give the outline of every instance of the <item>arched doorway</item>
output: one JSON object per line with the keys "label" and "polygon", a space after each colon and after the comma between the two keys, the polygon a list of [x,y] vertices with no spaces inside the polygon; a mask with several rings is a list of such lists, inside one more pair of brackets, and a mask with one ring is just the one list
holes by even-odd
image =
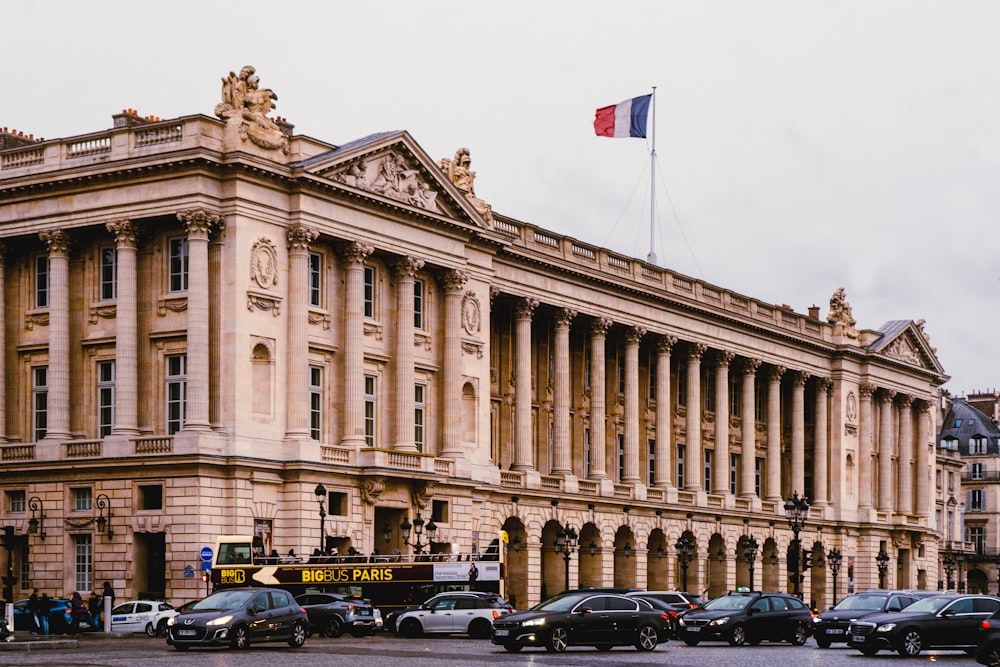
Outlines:
{"label": "arched doorway", "polygon": [[781,576],[777,545],[773,538],[767,538],[762,549],[760,561],[761,578],[761,590],[772,591],[781,591],[786,589],[781,582]]}
{"label": "arched doorway", "polygon": [[623,525],[618,530],[615,537],[614,560],[614,587],[634,588],[636,584],[636,568],[633,553],[635,541],[633,534],[629,526]]}
{"label": "arched doorway", "polygon": [[978,568],[974,568],[969,570],[967,574],[967,591],[970,593],[987,594],[989,589],[989,581],[988,577],[984,571]]}
{"label": "arched doorway", "polygon": [[604,587],[603,578],[602,555],[602,541],[600,532],[594,523],[586,523],[581,527],[579,543],[579,587]]}
{"label": "arched doorway", "polygon": [[825,552],[823,544],[817,540],[811,547],[811,551],[812,567],[810,571],[810,586],[809,597],[804,601],[813,609],[827,609],[827,595],[826,586],[827,574]]}
{"label": "arched doorway", "polygon": [[519,517],[509,517],[501,527],[508,535],[507,556],[507,599],[515,609],[519,603],[524,606],[528,602],[528,566],[527,537],[524,525]]}
{"label": "arched doorway", "polygon": [[556,547],[557,534],[561,527],[560,523],[554,519],[548,521],[543,528],[541,539],[541,586],[540,599],[544,600],[569,588],[568,582],[564,581],[564,568],[563,553]]}
{"label": "arched doorway", "polygon": [[667,552],[668,548],[665,535],[661,529],[657,528],[651,532],[648,539],[647,564],[647,589],[652,591],[659,590],[666,590],[670,588]]}
{"label": "arched doorway", "polygon": [[723,537],[717,533],[710,538],[708,553],[708,579],[707,586],[709,598],[714,598],[726,594],[727,590],[726,572],[727,566],[727,554]]}

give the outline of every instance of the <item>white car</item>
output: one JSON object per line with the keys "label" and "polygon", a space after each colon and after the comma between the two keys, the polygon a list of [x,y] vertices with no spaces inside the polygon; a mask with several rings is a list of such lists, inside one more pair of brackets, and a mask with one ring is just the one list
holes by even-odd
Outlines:
{"label": "white car", "polygon": [[124,602],[114,607],[112,611],[112,632],[143,632],[152,637],[166,634],[167,620],[179,614],[169,603],[145,600]]}
{"label": "white car", "polygon": [[493,621],[501,616],[512,613],[512,607],[495,593],[469,592],[455,592],[439,593],[425,602],[419,607],[401,613],[396,620],[396,633],[408,637],[418,637],[426,633],[464,633],[473,638],[490,638]]}

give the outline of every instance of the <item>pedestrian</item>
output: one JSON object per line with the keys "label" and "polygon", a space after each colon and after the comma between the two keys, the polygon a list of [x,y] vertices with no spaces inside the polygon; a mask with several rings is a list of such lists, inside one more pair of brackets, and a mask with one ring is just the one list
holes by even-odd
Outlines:
{"label": "pedestrian", "polygon": [[74,591],[70,601],[70,635],[75,637],[80,635],[80,623],[86,611],[82,597],[78,591]]}
{"label": "pedestrian", "polygon": [[36,636],[42,628],[41,621],[39,615],[39,604],[40,600],[38,594],[38,590],[36,587],[28,598],[27,607],[28,612],[31,616],[33,627],[31,634]]}
{"label": "pedestrian", "polygon": [[101,595],[102,599],[102,614],[100,619],[95,619],[95,623],[99,623],[102,630],[105,626],[104,619],[104,612],[112,613],[115,605],[116,594],[109,581],[104,581]]}
{"label": "pedestrian", "polygon": [[47,593],[43,593],[38,603],[38,617],[41,624],[41,633],[47,635],[50,631],[50,627],[49,622],[51,611],[54,605],[53,601],[49,597]]}
{"label": "pedestrian", "polygon": [[[92,620],[95,626],[99,626],[101,616],[103,609],[103,600],[96,592],[92,592],[87,605]],[[94,628],[99,631],[103,630],[103,626],[98,627]]]}
{"label": "pedestrian", "polygon": [[476,590],[476,583],[478,579],[479,574],[477,566],[474,560],[470,565],[468,572],[468,577],[471,590]]}

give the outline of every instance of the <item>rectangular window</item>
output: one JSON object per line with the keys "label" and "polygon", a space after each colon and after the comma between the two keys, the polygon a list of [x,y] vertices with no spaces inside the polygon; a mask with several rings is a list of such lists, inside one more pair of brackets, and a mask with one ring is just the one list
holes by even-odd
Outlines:
{"label": "rectangular window", "polygon": [[617,458],[617,480],[620,484],[624,477],[625,467],[625,457],[624,434],[617,434],[616,440]]}
{"label": "rectangular window", "polygon": [[169,292],[180,292],[188,290],[188,256],[189,246],[187,238],[173,238],[169,240]]}
{"label": "rectangular window", "polygon": [[954,473],[950,471],[947,474],[947,481],[948,493],[954,493]]}
{"label": "rectangular window", "polygon": [[649,358],[648,367],[648,399],[651,401],[656,401],[656,392],[657,376],[658,372],[657,367],[657,354],[651,354]]}
{"label": "rectangular window", "polygon": [[47,431],[47,366],[40,366],[32,368],[32,379],[33,437],[36,442],[45,438]]}
{"label": "rectangular window", "polygon": [[714,412],[715,408],[716,399],[714,378],[712,378],[705,368],[702,369],[701,382],[702,406],[705,411]]}
{"label": "rectangular window", "polygon": [[656,443],[655,439],[648,439],[647,446],[647,486],[654,486],[656,482],[655,475],[655,447]]}
{"label": "rectangular window", "polygon": [[322,255],[317,252],[309,252],[309,273],[308,277],[309,305],[315,307],[321,307],[321,297]]}
{"label": "rectangular window", "polygon": [[968,534],[967,541],[974,543],[975,552],[982,555],[985,551],[985,527],[981,526],[967,527]]}
{"label": "rectangular window", "polygon": [[740,378],[729,377],[729,399],[730,415],[737,418],[741,416],[741,383]]}
{"label": "rectangular window", "polygon": [[624,348],[620,345],[618,345],[616,351],[617,373],[617,393],[624,394],[626,387],[626,369]]}
{"label": "rectangular window", "polygon": [[987,454],[987,441],[985,437],[981,436],[976,436],[970,440],[970,455],[983,455]]}
{"label": "rectangular window", "polygon": [[414,303],[413,304],[414,328],[420,330],[424,329],[424,294],[425,284],[423,280],[419,279],[414,281],[413,290]]}
{"label": "rectangular window", "polygon": [[73,511],[89,511],[93,509],[92,496],[92,489],[89,487],[76,487],[71,489]]}
{"label": "rectangular window", "polygon": [[759,378],[755,378],[755,401],[754,414],[755,420],[760,422],[765,421],[767,408],[765,387],[763,381]]}
{"label": "rectangular window", "polygon": [[114,423],[115,393],[115,361],[102,361],[97,363],[98,421],[98,437],[103,438],[111,434]]}
{"label": "rectangular window", "polygon": [[591,471],[591,446],[590,429],[585,427],[583,435],[583,474],[584,478],[589,478]]}
{"label": "rectangular window", "polygon": [[113,247],[102,247],[100,250],[100,300],[112,300],[116,298],[116,267],[117,261],[116,249]]}
{"label": "rectangular window", "polygon": [[376,417],[377,413],[376,376],[364,375],[364,428],[366,447],[375,447],[376,441]]}
{"label": "rectangular window", "polygon": [[36,257],[35,262],[35,308],[47,308],[49,305],[49,257],[44,255]]}
{"label": "rectangular window", "polygon": [[985,465],[979,462],[969,463],[969,478],[972,480],[980,480],[985,479]]}
{"label": "rectangular window", "polygon": [[584,387],[589,389],[591,385],[591,348],[589,344],[584,346],[584,363],[583,367],[584,377],[583,379],[584,383]]}
{"label": "rectangular window", "polygon": [[139,485],[139,510],[159,510],[163,509],[163,486],[159,484],[153,485]]}
{"label": "rectangular window", "polygon": [[88,534],[80,534],[78,535],[73,535],[74,551],[74,574],[75,590],[80,591],[94,591],[93,582],[92,535]]}
{"label": "rectangular window", "polygon": [[348,493],[332,491],[328,493],[329,503],[329,514],[333,516],[348,516],[349,512]]}
{"label": "rectangular window", "polygon": [[736,495],[738,492],[738,486],[739,474],[738,474],[740,458],[740,454],[730,454],[729,485],[731,494]]}
{"label": "rectangular window", "polygon": [[375,319],[375,272],[374,267],[364,266],[364,290],[363,315],[365,319]]}
{"label": "rectangular window", "polygon": [[414,385],[414,425],[415,429],[414,440],[418,452],[424,452],[425,442],[425,419],[426,415],[425,394],[426,386],[421,384]]}
{"label": "rectangular window", "polygon": [[682,489],[685,485],[685,454],[686,446],[678,444],[677,447],[676,472],[676,486]]}
{"label": "rectangular window", "polygon": [[704,489],[709,492],[712,490],[712,467],[714,455],[714,450],[705,449],[704,452]]}
{"label": "rectangular window", "polygon": [[764,459],[758,456],[755,460],[755,492],[758,498],[763,498],[762,490],[763,492],[762,484],[764,464]]}
{"label": "rectangular window", "polygon": [[309,371],[310,429],[310,438],[317,441],[322,441],[322,412],[323,398],[322,375],[322,367],[310,366]]}
{"label": "rectangular window", "polygon": [[679,364],[677,376],[677,406],[686,406],[687,382],[687,369],[686,364]]}
{"label": "rectangular window", "polygon": [[940,491],[942,487],[942,470],[938,469],[935,476],[936,478],[936,489]]}
{"label": "rectangular window", "polygon": [[186,416],[186,355],[171,355],[166,357],[166,429],[168,434],[174,434],[183,429]]}
{"label": "rectangular window", "polygon": [[26,512],[26,492],[23,490],[10,490],[6,492],[7,500],[7,511],[11,513],[22,513]]}
{"label": "rectangular window", "polygon": [[970,512],[981,512],[985,510],[985,494],[983,489],[973,489],[968,491],[968,506]]}

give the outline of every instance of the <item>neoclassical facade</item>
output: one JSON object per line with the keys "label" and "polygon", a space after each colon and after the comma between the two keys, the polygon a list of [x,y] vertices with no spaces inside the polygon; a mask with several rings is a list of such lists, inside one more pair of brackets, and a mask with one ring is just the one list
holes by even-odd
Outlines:
{"label": "neoclassical facade", "polygon": [[[782,506],[796,491],[813,506],[800,538],[816,555],[837,547],[844,555],[839,592],[878,584],[874,556],[883,549],[892,556],[891,586],[933,589],[940,577],[934,487],[937,388],[947,379],[919,322],[894,320],[875,328],[857,327],[843,289],[835,291],[825,314],[816,306],[803,314],[507,217],[475,195],[469,150],[434,160],[405,132],[377,134],[340,146],[297,134],[285,119],[269,117],[273,99],[249,66],[227,78],[215,114],[159,120],[124,111],[108,131],[41,142],[8,133],[0,144],[0,304],[4,325],[0,333],[0,494],[0,525],[11,526],[15,598],[34,586],[59,595],[109,579],[121,595],[158,594],[181,600],[200,595],[199,552],[218,535],[256,532],[281,553],[324,547],[409,551],[398,529],[405,518],[434,518],[433,551],[446,553],[478,551],[505,532],[509,594],[520,608],[568,586],[597,585],[721,592],[738,586],[790,590],[785,554],[792,536]],[[820,557],[801,583],[807,601],[830,603],[833,575]],[[574,527],[580,543],[568,556],[554,546],[561,525]],[[693,542],[693,556],[682,563],[674,546],[683,535]],[[742,555],[749,535],[762,547],[752,567]]]}

